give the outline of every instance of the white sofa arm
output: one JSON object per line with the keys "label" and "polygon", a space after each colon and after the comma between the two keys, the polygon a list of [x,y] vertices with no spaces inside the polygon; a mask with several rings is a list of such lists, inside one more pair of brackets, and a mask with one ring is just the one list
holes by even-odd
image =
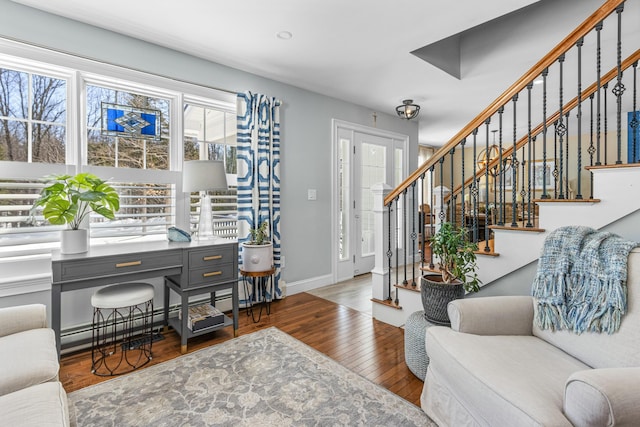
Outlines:
{"label": "white sofa arm", "polygon": [[0,309],[0,337],[10,335],[16,333],[38,328],[47,328],[46,306],[42,304],[27,305],[3,308]]}
{"label": "white sofa arm", "polygon": [[608,368],[580,371],[573,374],[567,381],[565,386],[564,407],[564,413],[574,426],[637,426],[640,419],[640,407],[638,403],[640,399],[640,367],[630,367],[628,368]]}
{"label": "white sofa arm", "polygon": [[451,321],[451,328],[455,331],[480,335],[532,335],[532,330],[534,311],[533,298],[529,296],[499,296],[495,297],[483,297],[454,300],[448,304],[448,314]]}

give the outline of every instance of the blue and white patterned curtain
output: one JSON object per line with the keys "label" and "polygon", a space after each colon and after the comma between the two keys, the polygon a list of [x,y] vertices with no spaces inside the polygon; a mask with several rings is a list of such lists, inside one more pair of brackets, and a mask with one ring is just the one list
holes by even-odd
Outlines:
{"label": "blue and white patterned curtain", "polygon": [[275,298],[283,297],[279,286],[281,273],[280,206],[280,123],[279,114],[280,100],[260,94],[245,92],[237,95],[237,167],[238,193],[238,226],[239,248],[242,252],[242,243],[250,239],[249,229],[256,227],[264,221],[268,221],[273,247],[275,273],[274,282]]}

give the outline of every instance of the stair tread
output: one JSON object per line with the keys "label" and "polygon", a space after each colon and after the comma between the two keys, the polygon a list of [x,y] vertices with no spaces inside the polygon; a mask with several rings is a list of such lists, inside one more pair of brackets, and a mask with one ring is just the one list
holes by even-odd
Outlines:
{"label": "stair tread", "polygon": [[598,203],[602,201],[599,199],[591,199],[587,198],[585,199],[536,199],[532,200],[532,202],[537,203]]}
{"label": "stair tread", "polygon": [[493,225],[488,227],[493,230],[509,230],[513,231],[534,232],[545,232],[546,230],[541,228],[535,227],[529,227],[523,226],[513,227],[510,225],[505,225],[501,226],[497,225]]}
{"label": "stair tread", "polygon": [[401,283],[399,284],[395,284],[394,287],[411,291],[416,292],[420,292],[420,279],[419,277],[414,279],[415,283],[415,286],[413,286],[410,281],[407,285]]}
{"label": "stair tread", "polygon": [[386,300],[382,300],[375,298],[371,298],[372,302],[387,306],[393,308],[400,310],[403,308],[399,305],[395,304],[395,303],[392,299]]}

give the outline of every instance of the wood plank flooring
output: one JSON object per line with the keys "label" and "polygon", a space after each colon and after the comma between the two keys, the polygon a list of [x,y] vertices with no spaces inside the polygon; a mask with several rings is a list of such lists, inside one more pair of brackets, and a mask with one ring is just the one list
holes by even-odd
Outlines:
{"label": "wood plank flooring", "polygon": [[[369,315],[307,293],[300,293],[272,303],[272,311],[268,317],[263,311],[261,322],[255,323],[241,309],[238,335],[244,335],[267,327],[274,326],[321,352],[346,367],[418,406],[423,382],[413,375],[405,364],[404,355],[404,330],[375,320]],[[90,350],[61,356],[60,380],[66,391],[71,392],[108,379],[90,374],[91,357]],[[154,357],[149,366],[180,356],[180,339],[174,331],[168,331],[164,340],[153,343]],[[234,338],[232,328],[228,328],[191,339],[188,348],[190,352]]]}

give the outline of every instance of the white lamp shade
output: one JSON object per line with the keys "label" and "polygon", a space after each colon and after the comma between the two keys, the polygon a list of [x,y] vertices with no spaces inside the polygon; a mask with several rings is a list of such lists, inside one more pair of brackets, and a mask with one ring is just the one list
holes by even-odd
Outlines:
{"label": "white lamp shade", "polygon": [[183,165],[183,191],[189,193],[199,191],[224,190],[228,190],[225,167],[223,161],[213,160],[196,160],[194,161],[186,161]]}

